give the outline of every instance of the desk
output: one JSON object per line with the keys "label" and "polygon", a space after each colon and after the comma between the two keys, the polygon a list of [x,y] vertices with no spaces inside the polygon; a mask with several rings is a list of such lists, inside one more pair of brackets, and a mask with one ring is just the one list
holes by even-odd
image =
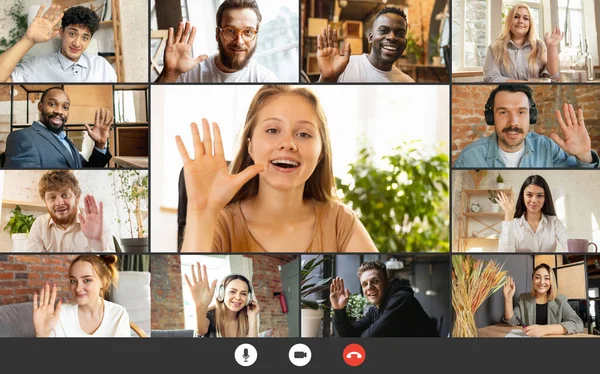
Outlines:
{"label": "desk", "polygon": [[[482,328],[478,328],[478,337],[485,338],[505,337],[511,330],[521,328],[518,326],[512,326],[505,324],[499,324],[495,325],[487,326]],[[543,337],[558,338],[567,338],[580,337],[600,338],[600,335],[594,335],[583,332],[585,333],[580,333],[564,335],[548,335]]]}
{"label": "desk", "polygon": [[141,168],[148,169],[148,157],[138,156],[119,156],[112,159],[117,166],[117,167],[128,168]]}

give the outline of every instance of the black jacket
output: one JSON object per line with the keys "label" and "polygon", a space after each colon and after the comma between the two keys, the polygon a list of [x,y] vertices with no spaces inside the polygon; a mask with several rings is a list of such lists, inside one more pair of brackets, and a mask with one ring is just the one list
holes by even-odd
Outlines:
{"label": "black jacket", "polygon": [[379,308],[372,306],[363,318],[355,322],[351,322],[346,314],[345,309],[334,310],[334,324],[338,333],[342,337],[439,337],[439,333],[433,322],[415,297],[412,288],[401,285],[399,278],[395,278],[389,281],[384,298]]}

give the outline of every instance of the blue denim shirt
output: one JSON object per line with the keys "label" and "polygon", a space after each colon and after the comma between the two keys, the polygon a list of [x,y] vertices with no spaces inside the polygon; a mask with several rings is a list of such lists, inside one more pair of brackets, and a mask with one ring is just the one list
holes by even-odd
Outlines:
{"label": "blue denim shirt", "polygon": [[[525,137],[525,151],[518,167],[545,168],[561,167],[582,168],[597,168],[599,164],[599,156],[592,150],[592,163],[585,163],[573,156],[569,156],[565,151],[563,151],[551,138],[531,132]],[[500,155],[496,132],[490,136],[482,138],[466,146],[460,154],[454,165],[455,168],[502,168],[506,167]]]}

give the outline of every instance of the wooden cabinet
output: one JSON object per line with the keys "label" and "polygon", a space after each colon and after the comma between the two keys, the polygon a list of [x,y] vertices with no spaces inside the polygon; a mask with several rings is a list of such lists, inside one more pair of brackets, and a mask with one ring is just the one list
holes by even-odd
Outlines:
{"label": "wooden cabinet", "polygon": [[[488,198],[490,190],[496,193],[503,191],[509,198],[513,199],[513,194],[512,189],[507,189],[487,188],[485,189],[462,189],[460,198],[458,238],[458,252],[465,252],[470,249],[479,247],[484,248],[497,247],[502,223],[504,219],[504,213],[501,208],[497,211],[492,211],[491,202]],[[480,210],[472,209],[472,204],[479,204]]]}

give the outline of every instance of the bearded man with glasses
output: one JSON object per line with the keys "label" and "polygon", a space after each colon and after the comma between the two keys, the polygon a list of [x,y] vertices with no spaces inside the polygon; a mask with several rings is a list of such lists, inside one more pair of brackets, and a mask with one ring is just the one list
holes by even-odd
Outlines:
{"label": "bearded man with glasses", "polygon": [[264,67],[250,61],[256,49],[258,32],[262,18],[256,0],[225,0],[218,9],[216,17],[216,38],[219,52],[210,56],[204,54],[193,59],[192,50],[196,29],[188,22],[179,24],[174,36],[174,28],[169,28],[167,43],[164,54],[164,67],[156,82],[179,82],[183,83],[222,82],[276,82],[277,78],[271,71]]}

